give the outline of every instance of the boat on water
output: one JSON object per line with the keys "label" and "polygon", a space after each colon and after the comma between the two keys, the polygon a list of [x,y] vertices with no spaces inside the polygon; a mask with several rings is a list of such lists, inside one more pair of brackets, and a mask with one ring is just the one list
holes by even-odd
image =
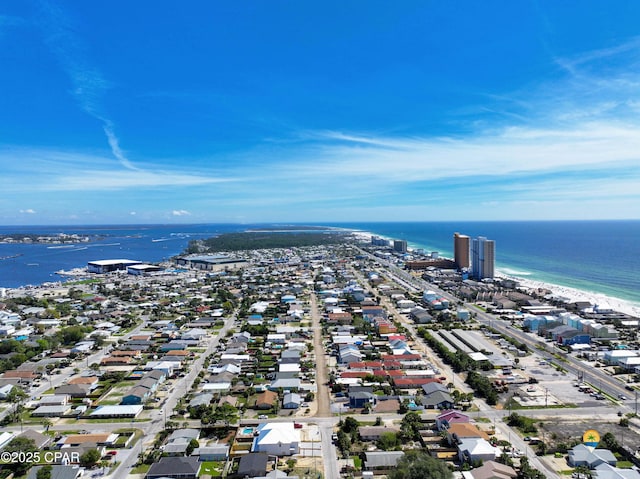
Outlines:
{"label": "boat on water", "polygon": [[66,249],[75,248],[76,246],[76,244],[73,244],[69,245],[61,245],[47,246],[47,249]]}
{"label": "boat on water", "polygon": [[69,276],[71,277],[84,276],[89,274],[87,269],[86,267],[84,268],[76,268],[69,270],[62,270],[62,269],[55,272],[55,274],[62,276]]}
{"label": "boat on water", "polygon": [[156,238],[158,239],[153,239],[150,241],[154,242],[158,242],[169,241],[173,239],[174,238]]}
{"label": "boat on water", "polygon": [[6,260],[23,256],[23,253],[19,253],[15,254],[6,256],[2,256],[1,255],[0,260]]}

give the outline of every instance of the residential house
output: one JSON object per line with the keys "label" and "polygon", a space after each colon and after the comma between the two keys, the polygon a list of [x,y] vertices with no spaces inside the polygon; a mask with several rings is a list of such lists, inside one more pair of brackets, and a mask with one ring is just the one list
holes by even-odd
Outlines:
{"label": "residential house", "polygon": [[372,393],[364,391],[356,391],[358,392],[349,393],[349,407],[354,408],[363,408],[367,405],[374,407],[376,403],[376,396]]}
{"label": "residential house", "polygon": [[462,476],[466,479],[514,479],[517,477],[517,473],[514,468],[504,464],[499,463],[492,460],[490,460],[485,462],[482,466],[467,472],[465,477],[465,472]]}
{"label": "residential house", "polygon": [[390,470],[396,467],[398,462],[404,455],[404,451],[369,451],[365,453],[365,459],[363,465],[363,470],[368,471],[373,471]]}
{"label": "residential house", "polygon": [[148,399],[149,399],[152,393],[150,389],[140,386],[135,386],[127,392],[122,398],[120,404],[123,405],[140,405],[144,403]]}
{"label": "residential house", "polygon": [[191,400],[189,404],[190,407],[197,407],[203,405],[210,405],[213,400],[214,395],[211,393],[206,393],[202,392],[204,393],[199,393],[194,396]]}
{"label": "residential house", "polygon": [[359,437],[364,441],[375,441],[379,440],[382,435],[386,433],[396,433],[396,434],[400,432],[400,428],[396,427],[384,426],[360,426],[358,429]]}
{"label": "residential house", "polygon": [[452,423],[447,430],[447,437],[449,444],[454,445],[460,442],[461,440],[469,438],[479,438],[488,440],[488,435],[479,429],[474,424],[468,423]]}
{"label": "residential house", "polygon": [[174,430],[168,438],[163,451],[166,454],[170,456],[184,456],[190,443],[193,439],[197,440],[199,437],[200,431],[196,429],[191,429],[187,428],[185,429],[180,429]]}
{"label": "residential house", "polygon": [[599,479],[640,479],[640,472],[636,468],[630,469],[620,469],[616,467],[610,465],[606,463],[603,463],[595,467],[591,472],[594,478]]}
{"label": "residential house", "polygon": [[590,448],[584,444],[578,444],[569,451],[567,462],[572,467],[585,466],[592,469],[601,464],[608,464],[615,467],[618,461],[611,451],[607,449],[594,449]]}
{"label": "residential house", "polygon": [[236,475],[237,478],[254,477],[260,477],[265,475],[269,458],[267,453],[257,452],[259,453],[251,453],[241,456]]}
{"label": "residential house", "polygon": [[300,453],[299,452],[300,434],[300,430],[294,428],[293,422],[288,422],[284,423],[264,423],[259,425],[256,430],[254,440],[252,446],[252,452],[265,452],[270,455],[279,456],[288,456]]}
{"label": "residential house", "polygon": [[467,462],[474,463],[480,461],[492,461],[501,456],[502,452],[500,448],[492,446],[485,438],[469,437],[458,440],[460,441],[457,446],[459,460],[462,462]]}
{"label": "residential house", "polygon": [[258,395],[256,399],[255,408],[258,409],[271,409],[278,400],[278,394],[273,391],[267,390]]}
{"label": "residential house", "polygon": [[299,408],[303,401],[301,395],[294,393],[285,393],[283,400],[283,409],[295,409]]}
{"label": "residential house", "polygon": [[452,424],[459,423],[469,423],[471,418],[467,415],[455,410],[449,410],[445,411],[436,417],[436,426],[439,432],[448,429]]}
{"label": "residential house", "polygon": [[201,447],[194,449],[192,456],[197,456],[200,462],[209,461],[224,461],[228,458],[229,454],[230,448],[228,444],[215,444],[207,446]]}
{"label": "residential house", "polygon": [[16,437],[22,437],[28,439],[33,440],[35,445],[37,449],[43,449],[49,445],[52,441],[51,437],[45,434],[43,434],[33,429],[27,429],[20,434]]}
{"label": "residential house", "polygon": [[[52,479],[79,479],[82,475],[82,469],[76,466],[56,464],[51,465],[50,475],[46,476]],[[37,479],[39,471],[45,466],[33,466],[26,477],[26,479]]]}
{"label": "residential house", "polygon": [[200,468],[200,464],[197,457],[193,456],[188,457],[174,456],[161,457],[160,460],[152,465],[145,476],[145,479],[173,478],[178,479],[196,479]]}
{"label": "residential house", "polygon": [[420,400],[421,404],[428,409],[451,409],[456,403],[446,387],[437,382],[430,382],[422,386],[425,395]]}
{"label": "residential house", "polygon": [[35,417],[60,417],[68,414],[71,409],[71,405],[67,404],[63,405],[54,405],[40,406],[33,411],[31,415]]}
{"label": "residential house", "polygon": [[62,438],[58,444],[63,447],[76,447],[88,444],[94,444],[99,446],[114,447],[119,435],[116,433],[110,433],[106,432],[104,433],[82,434],[73,434]]}

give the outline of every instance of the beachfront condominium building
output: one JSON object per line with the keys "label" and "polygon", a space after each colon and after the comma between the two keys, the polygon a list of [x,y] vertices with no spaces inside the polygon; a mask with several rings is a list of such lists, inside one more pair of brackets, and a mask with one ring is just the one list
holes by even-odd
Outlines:
{"label": "beachfront condominium building", "polygon": [[389,245],[389,241],[385,239],[378,236],[371,236],[371,245],[374,246],[379,246],[388,247]]}
{"label": "beachfront condominium building", "polygon": [[495,267],[495,241],[489,240],[485,237],[477,237],[472,240],[471,245],[471,258],[472,276],[478,279],[490,279],[494,277]]}
{"label": "beachfront condominium building", "polygon": [[470,264],[470,236],[462,235],[457,232],[454,235],[454,260],[456,267],[460,270],[464,269],[469,268]]}
{"label": "beachfront condominium building", "polygon": [[401,253],[406,253],[408,248],[407,241],[405,240],[394,240],[393,245],[394,252],[395,251]]}

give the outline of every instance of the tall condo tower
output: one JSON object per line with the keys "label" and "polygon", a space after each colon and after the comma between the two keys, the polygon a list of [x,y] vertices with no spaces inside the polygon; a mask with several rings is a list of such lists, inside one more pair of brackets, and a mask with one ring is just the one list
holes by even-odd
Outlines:
{"label": "tall condo tower", "polygon": [[407,253],[407,247],[408,249],[407,241],[405,240],[394,240],[393,245],[393,247],[394,251],[402,253]]}
{"label": "tall condo tower", "polygon": [[465,268],[469,268],[470,264],[470,236],[462,235],[457,232],[454,235],[454,260],[458,269],[460,270]]}
{"label": "tall condo tower", "polygon": [[472,275],[477,279],[493,278],[495,271],[495,241],[489,240],[485,237],[477,237],[472,240],[471,247],[471,259]]}

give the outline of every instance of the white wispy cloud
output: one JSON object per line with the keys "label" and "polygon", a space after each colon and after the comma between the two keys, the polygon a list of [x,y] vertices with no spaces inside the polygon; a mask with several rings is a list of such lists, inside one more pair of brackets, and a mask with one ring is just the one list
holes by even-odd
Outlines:
{"label": "white wispy cloud", "polygon": [[34,209],[30,209],[31,208],[27,209],[21,209],[20,212],[22,214],[36,214],[36,211]]}
{"label": "white wispy cloud", "polygon": [[189,211],[185,210],[173,210],[172,212],[172,216],[191,216],[191,214]]}
{"label": "white wispy cloud", "polygon": [[16,147],[4,147],[0,144],[0,164],[6,165],[0,180],[0,188],[7,193],[23,193],[33,195],[45,194],[49,192],[92,192],[126,190],[139,190],[163,188],[175,188],[226,183],[236,181],[233,177],[215,173],[210,171],[194,170],[185,165],[174,170],[151,164],[144,170],[136,168],[123,169],[108,158],[84,152],[64,151],[51,149]]}
{"label": "white wispy cloud", "polygon": [[102,127],[113,155],[125,169],[137,169],[125,154],[120,146],[120,141],[116,134],[114,123],[106,114],[103,103],[104,94],[112,86],[110,82],[106,80],[98,68],[92,65],[86,54],[88,48],[75,32],[72,22],[58,5],[48,2],[42,2],[43,21],[42,26],[46,34],[46,43],[54,54],[71,81],[73,94],[81,108],[88,114],[102,123]]}

